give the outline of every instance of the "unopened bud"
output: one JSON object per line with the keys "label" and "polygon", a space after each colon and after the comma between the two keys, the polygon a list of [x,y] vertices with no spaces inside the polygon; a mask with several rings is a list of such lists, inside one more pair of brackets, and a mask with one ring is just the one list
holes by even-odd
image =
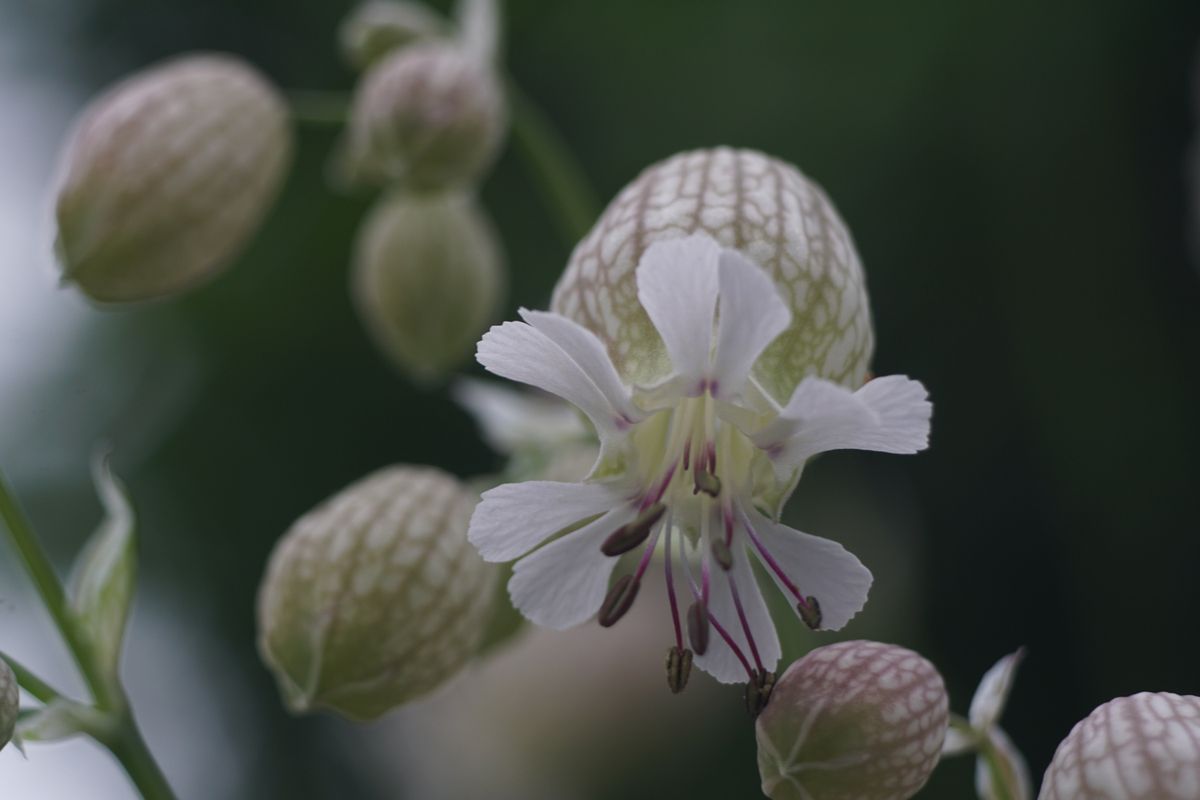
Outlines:
{"label": "unopened bud", "polygon": [[644,511],[633,521],[620,527],[601,544],[601,551],[608,556],[617,556],[629,551],[643,543],[648,537],[655,524],[659,521],[665,512],[666,506],[662,503],[657,503]]}
{"label": "unopened bud", "polygon": [[4,659],[0,657],[0,751],[12,740],[19,711],[19,690],[17,680],[12,670]]}
{"label": "unopened bud", "polygon": [[697,655],[704,655],[707,651],[710,640],[710,623],[706,606],[703,600],[696,600],[689,608],[687,615],[687,624],[690,644]]}
{"label": "unopened bud", "polygon": [[374,184],[398,183],[406,187],[427,190],[473,182],[489,167],[497,152],[507,123],[501,88],[491,70],[452,43],[421,43],[391,53],[367,73],[354,99],[349,131],[347,171],[352,180]]}
{"label": "unopened bud", "polygon": [[610,627],[620,620],[630,609],[640,589],[640,581],[635,580],[632,575],[624,575],[615,582],[604,599],[598,614],[598,622],[603,627]]}
{"label": "unopened bud", "polygon": [[62,156],[62,181],[56,200],[57,235],[56,250],[63,276],[94,300],[107,303],[131,302],[172,295],[210,279],[228,265],[256,230],[276,194],[290,159],[291,137],[286,106],[276,90],[252,66],[230,55],[204,54],[176,58],[126,78],[87,108]]}
{"label": "unopened bud", "polygon": [[278,679],[286,701],[296,713],[325,707],[355,719],[370,719],[434,689],[459,672],[474,654],[491,615],[496,573],[466,541],[467,525],[477,498],[453,477],[430,467],[395,466],[378,471],[343,490],[296,522],[274,550],[260,591],[258,609],[260,652]]}
{"label": "unopened bud", "polygon": [[589,233],[575,249],[553,295],[552,309],[586,326],[604,342],[620,373],[632,384],[650,385],[667,374],[671,366],[660,337],[637,298],[635,268],[650,244],[695,233],[707,233],[725,247],[737,249],[772,276],[792,313],[792,324],[763,352],[752,373],[775,399],[785,402],[803,376],[813,374],[855,388],[863,384],[874,343],[862,267],[846,226],[822,190],[793,166],[755,151],[719,148],[682,153],[653,165],[618,194]]}
{"label": "unopened bud", "polygon": [[921,789],[939,760],[948,725],[948,701],[942,678],[932,664],[915,652],[900,647],[868,641],[849,641],[818,648],[790,666],[776,683],[771,700],[756,722],[758,758],[763,793],[774,800],[828,800],[851,797],[867,800],[907,800]]}
{"label": "unopened bud", "polygon": [[812,630],[819,630],[823,621],[823,616],[818,599],[814,596],[808,596],[802,601],[797,601],[797,607],[798,613],[803,622]]}
{"label": "unopened bud", "polygon": [[416,42],[435,38],[445,33],[446,23],[428,7],[422,4],[405,0],[365,0],[347,17],[340,27],[339,38],[343,54],[348,62],[356,68],[365,69],[396,49]]}
{"label": "unopened bud", "polygon": [[1059,746],[1043,779],[1039,800],[1193,800],[1200,796],[1200,697],[1161,692],[1139,694],[1112,700],[1100,706],[1075,726]]}
{"label": "unopened bud", "polygon": [[352,277],[354,301],[365,325],[378,347],[411,377],[427,383],[445,377],[467,357],[497,308],[505,280],[501,252],[489,222],[469,194],[455,192],[420,195],[398,194],[384,199],[362,226],[357,243]]}
{"label": "unopened bud", "polygon": [[673,646],[669,649],[666,664],[667,681],[672,693],[679,694],[685,689],[688,682],[693,661],[693,654],[691,650]]}

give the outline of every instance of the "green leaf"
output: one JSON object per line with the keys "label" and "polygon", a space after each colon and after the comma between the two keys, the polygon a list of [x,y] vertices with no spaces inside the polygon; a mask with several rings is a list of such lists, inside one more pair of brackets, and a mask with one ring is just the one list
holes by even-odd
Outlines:
{"label": "green leaf", "polygon": [[24,710],[16,726],[14,742],[18,747],[31,742],[52,742],[83,734],[102,737],[111,724],[109,718],[97,709],[64,698],[60,698],[45,706],[33,711]]}
{"label": "green leaf", "polygon": [[93,476],[97,491],[106,512],[105,518],[77,559],[71,583],[70,602],[81,632],[90,647],[95,664],[105,677],[116,682],[125,630],[133,598],[136,568],[135,515],[124,487],[111,471],[107,452],[97,453],[93,461]]}

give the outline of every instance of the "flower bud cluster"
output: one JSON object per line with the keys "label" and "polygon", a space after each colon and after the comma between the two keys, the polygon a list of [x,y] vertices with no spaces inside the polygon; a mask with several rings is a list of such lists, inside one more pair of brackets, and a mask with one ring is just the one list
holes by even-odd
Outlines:
{"label": "flower bud cluster", "polygon": [[260,590],[258,609],[260,652],[275,673],[287,704],[297,713],[324,707],[354,719],[369,719],[433,690],[458,673],[475,653],[490,618],[496,569],[484,563],[466,540],[467,525],[477,497],[454,478],[432,467],[394,466],[379,471],[351,485],[297,521],[276,547]]}
{"label": "flower bud cluster", "polygon": [[443,378],[464,359],[496,310],[505,278],[500,247],[482,210],[474,203],[475,190],[497,155],[508,121],[498,73],[486,54],[495,49],[473,46],[465,30],[439,35],[454,28],[420,5],[376,0],[358,9],[342,31],[349,58],[366,69],[356,91],[341,155],[341,172],[345,182],[385,188],[384,196],[359,233],[352,278],[357,309],[373,339],[404,373],[423,382]]}

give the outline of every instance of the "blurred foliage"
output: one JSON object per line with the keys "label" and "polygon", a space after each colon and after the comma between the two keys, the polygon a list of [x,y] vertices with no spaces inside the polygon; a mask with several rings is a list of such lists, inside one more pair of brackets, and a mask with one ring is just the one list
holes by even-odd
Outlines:
{"label": "blurred foliage", "polygon": [[[1029,653],[1004,722],[1038,777],[1069,727],[1103,699],[1144,689],[1200,693],[1200,643],[1196,638],[1200,447],[1200,287],[1188,251],[1186,150],[1195,132],[1200,5],[1191,0],[1100,0],[835,4],[795,0],[513,1],[508,6],[507,60],[514,77],[561,127],[603,197],[610,197],[648,163],[689,147],[722,144],[756,147],[794,162],[827,189],[853,230],[870,278],[879,343],[876,372],[916,375],[930,387],[935,405],[933,448],[915,459],[837,453],[813,468],[792,505],[797,525],[839,539],[842,519],[872,518],[870,537],[898,536],[904,547],[857,550],[877,575],[876,599],[847,633],[896,640],[920,650],[944,671],[956,711],[964,711],[980,676],[998,657],[1024,643]],[[289,185],[261,236],[225,278],[185,299],[97,320],[109,345],[78,348],[79,373],[96,382],[119,370],[134,342],[149,362],[119,421],[105,423],[118,464],[142,510],[144,576],[202,606],[250,686],[261,737],[248,797],[384,797],[356,762],[328,744],[345,726],[287,717],[254,650],[253,599],[268,551],[294,518],[332,492],[387,462],[432,463],[463,476],[495,471],[499,463],[443,391],[420,391],[391,372],[353,314],[346,286],[350,245],[370,198],[337,196],[324,183],[335,130],[304,128]],[[22,5],[19,23],[62,56],[60,66],[87,93],[155,59],[190,48],[229,50],[247,56],[288,89],[349,89],[354,75],[338,61],[334,30],[350,3],[304,0],[53,0]],[[752,729],[721,719],[701,748],[653,747],[637,769],[612,773],[586,797],[753,797],[757,786]],[[509,305],[543,306],[568,253],[522,163],[508,151],[482,195],[504,238],[512,273]],[[79,467],[27,499],[33,516],[52,532],[73,512],[87,518],[86,457],[92,442],[79,440]],[[923,797],[966,797],[971,766],[966,760],[941,767]],[[169,424],[154,410],[182,379],[187,392],[171,394]],[[0,454],[19,478],[21,451]]]}

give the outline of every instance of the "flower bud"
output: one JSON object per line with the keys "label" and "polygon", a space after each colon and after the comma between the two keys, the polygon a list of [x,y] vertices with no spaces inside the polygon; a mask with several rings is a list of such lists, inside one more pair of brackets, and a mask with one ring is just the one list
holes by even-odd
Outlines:
{"label": "flower bud", "polygon": [[445,32],[445,22],[425,5],[404,0],[366,0],[355,9],[341,25],[339,36],[343,53],[349,63],[360,69],[368,67],[398,48],[419,41],[438,37]]}
{"label": "flower bud", "polygon": [[276,90],[249,64],[228,55],[204,54],[179,57],[131,76],[94,101],[84,113],[62,157],[62,183],[57,196],[57,254],[64,277],[97,302],[127,302],[157,298],[183,291],[215,276],[230,263],[257,228],[277,192],[290,157],[291,139],[286,106]]}
{"label": "flower bud", "polygon": [[384,200],[371,214],[359,233],[352,275],[352,290],[358,311],[375,342],[402,369],[416,379],[428,382],[445,376],[468,356],[495,311],[505,282],[500,249],[488,220],[468,194],[454,192],[425,195],[395,195]]}
{"label": "flower bud", "polygon": [[832,800],[852,797],[861,800],[904,800],[913,796],[923,786],[939,760],[948,724],[948,701],[943,681],[934,666],[920,655],[902,647],[866,641],[849,641],[818,648],[794,664],[778,679],[769,702],[756,721],[758,759],[763,792],[774,800]]}
{"label": "flower bud", "polygon": [[476,650],[491,615],[495,570],[480,559],[466,539],[467,524],[477,498],[451,476],[431,467],[394,466],[379,471],[346,488],[296,522],[274,550],[260,591],[258,607],[260,653],[277,678],[288,706],[297,713],[317,708],[331,709],[353,719],[371,719],[434,689],[462,670]]}
{"label": "flower bud", "polygon": [[12,740],[19,711],[19,692],[17,680],[11,668],[4,659],[0,657],[0,751]]}
{"label": "flower bud", "polygon": [[352,180],[378,184],[396,182],[410,188],[433,189],[476,181],[495,158],[505,127],[505,110],[500,86],[491,70],[452,43],[429,43],[416,44],[389,55],[367,73],[355,96],[351,116],[346,169]]}
{"label": "flower bud", "polygon": [[1086,718],[1077,724],[1059,746],[1043,779],[1039,800],[1193,800],[1200,796],[1200,697],[1161,692],[1139,694],[1112,700],[1098,707]]}
{"label": "flower bud", "polygon": [[669,365],[660,337],[638,301],[634,270],[646,249],[653,243],[698,232],[706,232],[724,246],[736,249],[773,276],[793,315],[791,325],[759,358],[753,374],[777,400],[785,401],[801,378],[811,373],[856,388],[864,382],[874,343],[863,272],[848,230],[823,191],[791,165],[754,151],[719,148],[682,153],[650,167],[617,195],[590,232],[575,249],[553,295],[552,308],[584,325],[601,338],[625,380],[647,386],[666,374]]}

